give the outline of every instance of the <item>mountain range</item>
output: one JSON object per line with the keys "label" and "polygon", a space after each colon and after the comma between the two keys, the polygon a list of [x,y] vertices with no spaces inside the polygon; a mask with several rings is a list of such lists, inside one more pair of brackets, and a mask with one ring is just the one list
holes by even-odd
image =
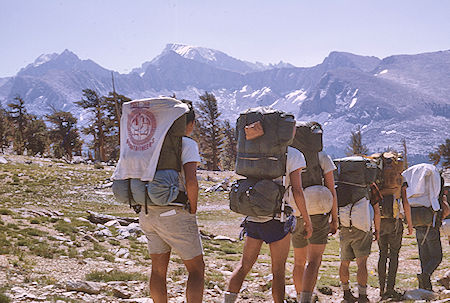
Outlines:
{"label": "mountain range", "polygon": [[364,56],[343,52],[332,52],[318,65],[311,67],[297,67],[281,61],[277,64],[254,63],[234,58],[220,51],[207,48],[176,44],[168,44],[160,55],[125,74],[106,69],[91,60],[82,60],[73,52],[66,50],[59,54],[47,54],[39,56],[34,62],[24,67],[13,77],[0,78],[0,103],[4,108],[17,94],[23,98],[29,111],[40,116],[48,113],[53,109],[69,111],[78,116],[80,125],[86,124],[85,113],[73,103],[81,99],[82,89],[88,88],[96,90],[100,95],[112,91],[111,73],[113,73],[117,92],[134,99],[174,94],[178,97],[198,101],[198,96],[206,91],[211,92],[216,96],[224,119],[235,120],[240,112],[250,107],[269,106],[294,113],[298,120],[312,120],[320,122],[324,127],[325,151],[336,157],[344,155],[352,131],[361,128],[363,141],[372,153],[390,148],[401,150],[401,139],[406,138],[409,159],[413,162],[425,161],[429,152],[445,141],[450,132],[450,50],[410,55],[394,55],[382,59],[372,56]]}

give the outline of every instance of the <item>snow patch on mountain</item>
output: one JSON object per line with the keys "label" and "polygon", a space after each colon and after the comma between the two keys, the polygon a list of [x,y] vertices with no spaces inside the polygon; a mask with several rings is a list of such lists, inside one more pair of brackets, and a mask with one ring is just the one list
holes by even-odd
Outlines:
{"label": "snow patch on mountain", "polygon": [[32,65],[33,67],[37,67],[52,60],[58,56],[58,54],[57,53],[53,53],[51,54],[43,54],[38,57],[33,63]]}

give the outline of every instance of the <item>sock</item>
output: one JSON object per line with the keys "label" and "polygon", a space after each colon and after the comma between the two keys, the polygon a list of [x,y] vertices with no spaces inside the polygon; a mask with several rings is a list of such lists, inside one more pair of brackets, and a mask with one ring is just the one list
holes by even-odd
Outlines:
{"label": "sock", "polygon": [[367,294],[367,286],[363,286],[358,284],[358,293],[360,297],[361,295],[366,296]]}
{"label": "sock", "polygon": [[234,303],[236,301],[238,294],[239,293],[232,293],[227,291],[225,292],[224,293],[224,299],[223,303]]}
{"label": "sock", "polygon": [[300,295],[300,301],[298,302],[303,303],[310,303],[312,299],[312,292],[310,292],[302,291]]}
{"label": "sock", "polygon": [[349,290],[350,290],[349,283],[347,282],[348,283],[343,284],[345,283],[342,283],[342,287],[344,291]]}

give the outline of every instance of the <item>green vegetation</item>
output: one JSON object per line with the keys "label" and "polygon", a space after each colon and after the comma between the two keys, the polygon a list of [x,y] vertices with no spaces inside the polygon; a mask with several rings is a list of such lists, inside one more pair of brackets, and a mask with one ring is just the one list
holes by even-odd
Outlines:
{"label": "green vegetation", "polygon": [[133,273],[125,272],[118,270],[113,270],[111,271],[94,271],[87,274],[86,273],[85,279],[88,281],[102,282],[119,281],[147,281],[148,277],[142,273],[134,272]]}

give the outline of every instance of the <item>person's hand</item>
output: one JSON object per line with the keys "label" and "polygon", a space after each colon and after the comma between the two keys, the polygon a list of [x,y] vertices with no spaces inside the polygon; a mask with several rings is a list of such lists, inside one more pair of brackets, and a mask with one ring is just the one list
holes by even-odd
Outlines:
{"label": "person's hand", "polygon": [[379,238],[379,230],[375,230],[373,234],[374,236],[374,240],[372,241],[377,241]]}
{"label": "person's hand", "polygon": [[336,233],[338,229],[338,224],[337,220],[333,220],[333,218],[330,223],[330,225],[329,234],[333,235],[336,234]]}
{"label": "person's hand", "polygon": [[312,235],[313,230],[311,221],[310,220],[306,221],[305,219],[304,227],[305,239],[309,239]]}
{"label": "person's hand", "polygon": [[406,234],[411,235],[413,234],[413,227],[412,226],[408,226],[408,233]]}

